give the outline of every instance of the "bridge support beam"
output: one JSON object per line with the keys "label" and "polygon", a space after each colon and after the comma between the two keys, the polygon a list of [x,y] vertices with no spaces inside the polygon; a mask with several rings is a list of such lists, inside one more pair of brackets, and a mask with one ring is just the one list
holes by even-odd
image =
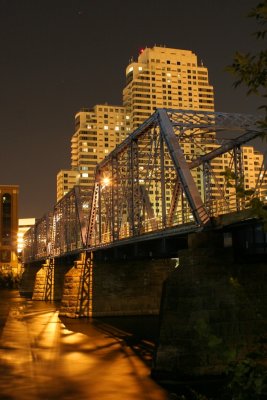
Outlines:
{"label": "bridge support beam", "polygon": [[156,353],[153,371],[154,377],[161,379],[167,378],[177,380],[183,377],[219,375],[225,371],[230,362],[240,360],[253,350],[262,336],[267,333],[267,266],[266,262],[252,264],[238,263],[234,261],[231,248],[223,248],[223,234],[212,232],[212,233],[192,235],[189,239],[189,249],[179,251],[180,264],[170,275],[164,285],[160,316],[161,324],[160,328],[159,343]]}

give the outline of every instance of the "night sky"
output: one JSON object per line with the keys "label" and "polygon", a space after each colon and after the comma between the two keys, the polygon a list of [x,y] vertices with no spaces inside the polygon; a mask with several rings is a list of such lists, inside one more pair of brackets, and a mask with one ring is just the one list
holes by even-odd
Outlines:
{"label": "night sky", "polygon": [[171,0],[108,0],[104,1],[74,0],[0,0],[0,45],[1,49],[0,76],[0,135],[1,139],[0,156],[0,184],[16,184],[20,186],[19,218],[40,217],[51,210],[56,200],[56,174],[61,169],[70,168],[70,139],[74,131],[74,115],[81,107],[89,108],[99,103],[122,104],[122,90],[125,80],[125,69],[131,57],[136,60],[141,48],[157,45],[192,50],[209,70],[210,83],[214,85],[216,111],[246,113],[258,113],[257,108],[261,102],[257,97],[247,97],[245,88],[233,89],[234,78],[224,68],[231,63],[236,49],[243,52],[256,51],[258,45],[251,33],[256,30],[254,21],[246,17],[251,8],[256,6],[258,0],[193,0],[189,1]]}

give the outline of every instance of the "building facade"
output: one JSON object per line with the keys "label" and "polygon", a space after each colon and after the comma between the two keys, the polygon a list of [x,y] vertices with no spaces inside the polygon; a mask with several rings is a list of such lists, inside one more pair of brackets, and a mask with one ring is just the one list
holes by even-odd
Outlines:
{"label": "building facade", "polygon": [[130,117],[130,127],[133,131],[154,112],[156,108],[169,108],[178,109],[214,111],[214,99],[213,88],[209,81],[207,68],[198,60],[196,55],[192,51],[153,46],[153,48],[147,48],[141,51],[136,62],[132,61],[126,68],[126,85],[123,91],[123,104],[126,108],[126,112]]}
{"label": "building facade", "polygon": [[79,184],[79,172],[76,170],[60,170],[57,175],[57,201],[58,201],[74,187],[72,186]]}
{"label": "building facade", "polygon": [[[192,51],[155,46],[152,48],[146,48],[141,51],[136,62],[132,61],[126,68],[126,85],[123,91],[123,103],[126,109],[126,113],[130,118],[130,128],[133,131],[153,113],[158,108],[180,109],[187,110],[214,111],[214,99],[213,86],[209,83],[208,70]],[[201,155],[201,148],[205,147],[205,143],[198,143],[196,138],[195,141],[181,143],[181,147],[188,160],[194,155]],[[197,184],[198,189],[204,198],[204,188],[201,170],[194,170],[192,173]],[[153,202],[155,196],[156,188],[151,188],[151,196],[150,200]],[[171,194],[167,192],[167,197],[170,198]]]}
{"label": "building facade", "polygon": [[130,131],[129,124],[129,118],[126,118],[125,108],[122,106],[115,106],[105,104],[101,105],[96,105],[91,109],[81,109],[75,116],[75,131],[71,139],[71,170],[63,170],[58,173],[57,178],[57,202],[61,198],[75,185],[79,185],[87,187],[92,187],[94,183],[95,169],[97,164],[107,156],[117,145],[123,141]]}
{"label": "building facade", "polygon": [[18,204],[19,186],[15,185],[0,185],[0,254],[0,271],[4,273],[17,272],[18,265],[17,252],[17,243],[18,221]]}

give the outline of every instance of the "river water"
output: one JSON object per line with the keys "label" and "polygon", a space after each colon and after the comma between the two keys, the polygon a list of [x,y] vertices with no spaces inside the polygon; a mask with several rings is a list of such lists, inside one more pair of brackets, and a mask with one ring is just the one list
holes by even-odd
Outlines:
{"label": "river water", "polygon": [[72,319],[59,317],[57,305],[43,302],[35,302],[20,297],[17,291],[0,290],[0,399],[37,400],[41,399],[54,400],[68,399],[111,400],[164,400],[177,398],[175,394],[165,390],[150,377],[150,370],[155,338],[157,327],[157,321],[155,317],[135,320],[130,318],[98,319],[89,320],[85,319]]}

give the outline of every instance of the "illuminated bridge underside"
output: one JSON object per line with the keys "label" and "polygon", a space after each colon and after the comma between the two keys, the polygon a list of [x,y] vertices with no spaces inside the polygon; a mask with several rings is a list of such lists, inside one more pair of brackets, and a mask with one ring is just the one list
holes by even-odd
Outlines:
{"label": "illuminated bridge underside", "polygon": [[[179,233],[202,229],[209,226],[211,217],[246,208],[248,204],[245,197],[239,198],[234,190],[229,191],[220,172],[216,168],[222,157],[227,153],[228,167],[234,173],[234,186],[240,185],[244,176],[241,146],[261,134],[254,116],[235,114],[158,109],[153,115],[112,152],[97,166],[94,187],[87,189],[76,187],[54,206],[54,210],[37,223],[28,233],[26,237],[25,257],[26,261],[58,256],[83,249],[91,250],[124,242],[143,240],[150,237],[160,237],[166,234]],[[253,196],[261,194],[260,178]],[[264,177],[265,170],[259,176]]]}

